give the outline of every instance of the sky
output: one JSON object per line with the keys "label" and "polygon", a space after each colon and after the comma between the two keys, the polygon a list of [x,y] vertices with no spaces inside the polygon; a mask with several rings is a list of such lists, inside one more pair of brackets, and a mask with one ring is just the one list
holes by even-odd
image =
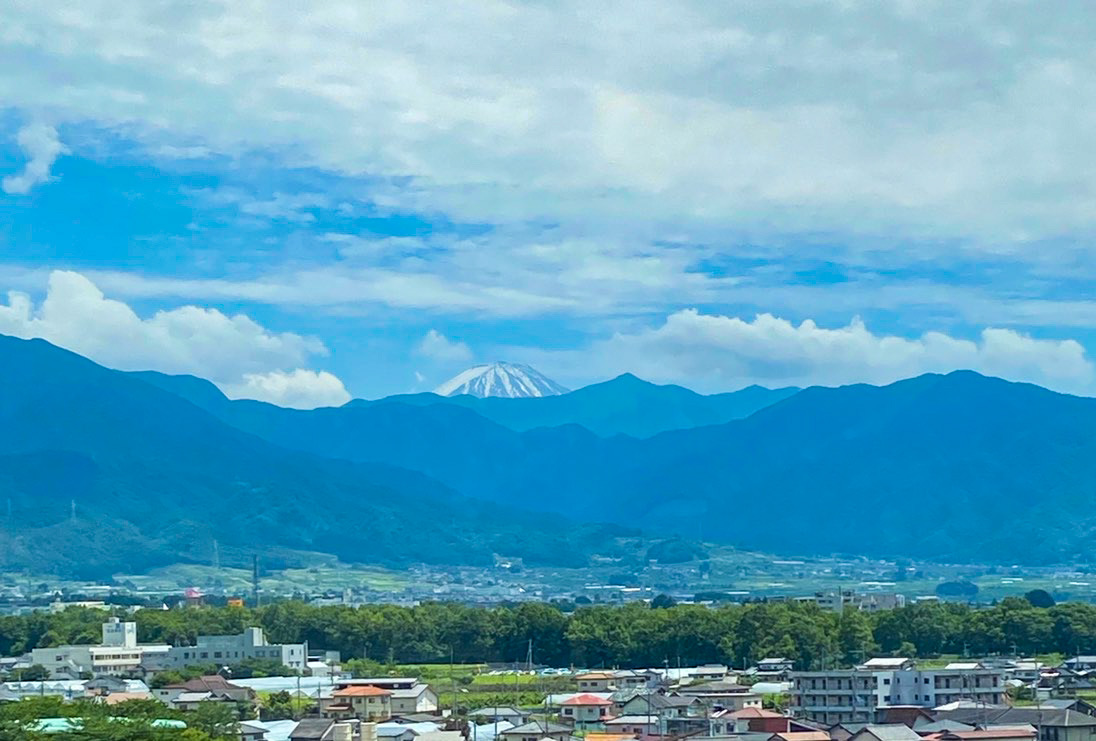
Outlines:
{"label": "sky", "polygon": [[1096,255],[1091,245],[1096,226],[1096,5],[1010,2],[540,2],[317,2],[283,8],[246,0],[49,3],[15,0],[0,5],[0,333],[47,339],[111,367],[195,374],[216,382],[228,395],[308,408],[432,388],[469,365],[497,360],[527,363],[572,389],[625,372],[710,393],[750,385],[885,383],[916,374],[966,368],[1076,394],[1096,395]]}

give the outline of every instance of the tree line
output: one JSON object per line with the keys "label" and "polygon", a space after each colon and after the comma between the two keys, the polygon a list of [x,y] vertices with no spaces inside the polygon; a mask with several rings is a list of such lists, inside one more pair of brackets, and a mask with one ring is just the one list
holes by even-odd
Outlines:
{"label": "tree line", "polygon": [[[284,602],[255,609],[235,607],[136,611],[139,641],[189,645],[201,634],[232,634],[254,624],[264,629],[270,642],[307,642],[311,648],[338,650],[345,659],[359,659],[360,664],[524,662],[531,640],[535,663],[561,667],[639,667],[689,665],[718,662],[741,668],[768,656],[788,657],[802,670],[846,665],[877,653],[929,657],[944,654],[990,655],[1001,654],[1096,653],[1096,606],[1079,602],[1037,607],[1025,598],[1008,598],[989,608],[942,602],[926,602],[874,613],[847,610],[843,613],[824,610],[809,602],[773,602],[723,606],[671,605],[658,609],[643,603],[615,606],[583,606],[566,613],[554,604],[533,603],[487,608],[437,602],[409,608],[387,605],[357,607],[313,606],[298,602]],[[10,655],[61,644],[98,642],[105,611],[72,607],[58,614],[40,613],[0,618],[0,654]]]}

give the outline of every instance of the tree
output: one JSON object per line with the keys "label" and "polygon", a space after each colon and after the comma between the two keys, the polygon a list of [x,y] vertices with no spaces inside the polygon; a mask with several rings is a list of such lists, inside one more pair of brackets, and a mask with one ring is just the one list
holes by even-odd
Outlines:
{"label": "tree", "polygon": [[286,691],[279,691],[268,696],[263,705],[260,715],[263,720],[280,720],[293,718],[294,712],[294,708],[291,695]]}
{"label": "tree", "polygon": [[676,605],[676,601],[670,595],[664,594],[660,594],[653,598],[650,604],[650,607],[656,609],[663,609],[673,607]]}
{"label": "tree", "polygon": [[15,681],[42,681],[50,679],[50,672],[44,665],[36,664],[24,669],[18,669],[11,672],[11,679]]}
{"label": "tree", "polygon": [[1034,589],[1029,591],[1025,594],[1025,598],[1033,607],[1040,608],[1049,608],[1054,607],[1056,603],[1054,599],[1046,590],[1040,589]]}
{"label": "tree", "polygon": [[869,621],[865,614],[858,609],[851,607],[846,607],[842,613],[838,623],[838,646],[843,655],[846,665],[864,661],[874,650],[874,639]]}
{"label": "tree", "polygon": [[198,703],[196,709],[186,716],[187,725],[207,734],[215,739],[226,739],[235,738],[238,724],[238,719],[235,704],[212,701]]}
{"label": "tree", "polygon": [[977,595],[979,590],[976,584],[968,581],[949,581],[940,583],[935,590],[937,596],[959,598],[971,599]]}

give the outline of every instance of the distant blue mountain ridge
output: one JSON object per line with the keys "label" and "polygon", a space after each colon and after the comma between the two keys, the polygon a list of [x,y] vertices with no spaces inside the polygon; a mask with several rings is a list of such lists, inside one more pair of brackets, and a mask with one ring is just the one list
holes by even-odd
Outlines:
{"label": "distant blue mountain ridge", "polygon": [[0,491],[13,505],[0,533],[0,552],[10,566],[99,573],[181,560],[204,560],[216,538],[227,558],[261,548],[272,556],[310,551],[375,563],[488,563],[495,552],[545,564],[582,565],[596,554],[635,559],[634,536],[687,538],[789,554],[845,553],[983,563],[1091,562],[1096,518],[1096,401],[962,371],[873,386],[744,391],[708,396],[627,376],[558,396],[529,399],[479,399],[420,394],[304,411],[226,397],[210,383],[193,377],[111,371],[47,343],[0,337]]}

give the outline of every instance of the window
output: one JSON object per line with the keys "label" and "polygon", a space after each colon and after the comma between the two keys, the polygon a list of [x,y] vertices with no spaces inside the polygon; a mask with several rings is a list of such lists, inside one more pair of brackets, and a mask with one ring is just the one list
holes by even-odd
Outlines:
{"label": "window", "polygon": [[925,677],[923,681],[926,685],[930,683],[930,679],[929,677]]}
{"label": "window", "polygon": [[564,708],[563,712],[565,716],[566,715],[569,716],[573,715],[573,709],[571,708]]}
{"label": "window", "polygon": [[886,685],[890,685],[890,679],[888,678],[884,678],[883,682],[885,686]]}

